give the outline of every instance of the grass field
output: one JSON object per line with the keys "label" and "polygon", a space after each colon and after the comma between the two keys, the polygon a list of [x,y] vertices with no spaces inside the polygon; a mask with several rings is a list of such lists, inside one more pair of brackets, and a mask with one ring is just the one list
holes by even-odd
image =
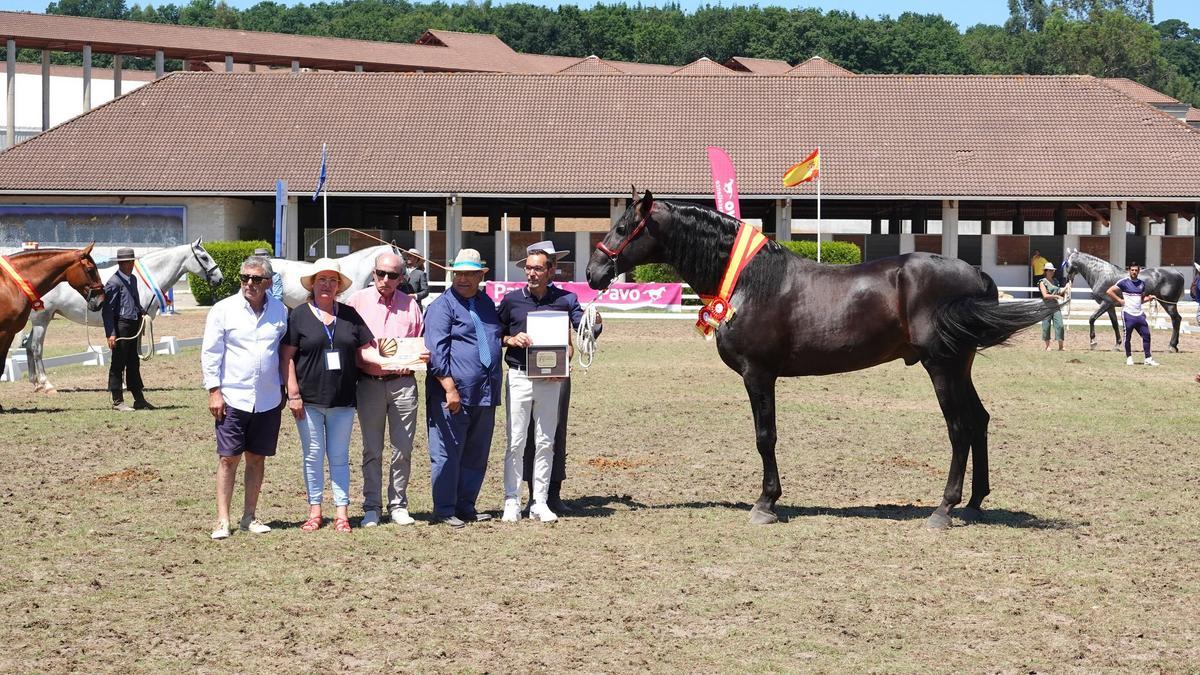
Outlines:
{"label": "grass field", "polygon": [[[259,515],[276,530],[212,543],[214,450],[195,349],[146,363],[144,373],[158,411],[119,414],[109,411],[104,368],[78,367],[54,371],[57,396],[34,395],[29,383],[0,384],[4,431],[0,495],[8,521],[0,531],[1,671],[332,670],[494,671],[904,671],[908,672],[1193,671],[1200,662],[1198,467],[1194,433],[1198,338],[1184,335],[1183,354],[1156,354],[1162,368],[1127,368],[1115,353],[1087,351],[1083,332],[1069,332],[1067,353],[1044,352],[1031,332],[976,359],[975,382],[991,413],[992,492],[985,523],[936,532],[922,526],[942,492],[950,453],[944,424],[923,369],[894,364],[846,375],[780,381],[779,453],[784,491],[778,525],[753,528],[746,520],[762,479],[746,397],[739,380],[685,321],[609,321],[594,368],[575,376],[567,494],[577,513],[553,525],[485,523],[457,531],[426,525],[431,500],[424,428],[419,430],[411,500],[417,526],[301,533],[305,502],[295,428],[285,420],[278,456],[270,460]],[[498,434],[480,506],[499,509],[503,438]],[[158,334],[199,335],[202,313],[157,322]],[[362,488],[352,444],[352,495]],[[68,351],[68,332],[52,333],[55,347]]]}

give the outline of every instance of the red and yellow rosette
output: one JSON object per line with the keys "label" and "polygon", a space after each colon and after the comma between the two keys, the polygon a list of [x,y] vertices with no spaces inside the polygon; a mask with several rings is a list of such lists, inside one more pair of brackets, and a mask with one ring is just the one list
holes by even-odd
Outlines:
{"label": "red and yellow rosette", "polygon": [[729,261],[723,274],[717,296],[700,296],[707,303],[699,311],[695,329],[707,338],[711,338],[716,328],[723,322],[731,318],[735,312],[729,301],[736,286],[737,281],[745,267],[767,242],[767,238],[755,228],[742,223],[732,248]]}

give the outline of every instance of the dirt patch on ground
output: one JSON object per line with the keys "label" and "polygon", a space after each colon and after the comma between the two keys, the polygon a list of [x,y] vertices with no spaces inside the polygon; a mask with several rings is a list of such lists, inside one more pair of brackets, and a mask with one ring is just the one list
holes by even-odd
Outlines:
{"label": "dirt patch on ground", "polygon": [[151,469],[145,469],[127,468],[119,471],[99,476],[89,481],[92,485],[105,486],[122,486],[132,484],[157,480],[159,479],[159,475],[158,471]]}
{"label": "dirt patch on ground", "polygon": [[588,465],[602,472],[627,470],[642,466],[645,462],[639,462],[623,459],[612,459],[601,457],[595,457],[587,460]]}

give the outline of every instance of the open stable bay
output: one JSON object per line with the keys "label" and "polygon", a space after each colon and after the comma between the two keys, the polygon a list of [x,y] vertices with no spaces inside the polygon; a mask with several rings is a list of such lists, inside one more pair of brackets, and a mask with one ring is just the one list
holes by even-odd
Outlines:
{"label": "open stable bay", "polygon": [[[61,393],[35,396],[29,383],[0,383],[3,526],[0,530],[0,671],[325,670],[505,671],[907,671],[911,672],[1190,671],[1200,662],[1198,454],[1195,438],[1199,338],[1183,336],[1184,354],[1156,354],[1162,368],[1125,367],[1123,354],[1088,350],[1084,331],[1070,330],[1067,353],[1045,352],[1033,331],[976,359],[975,383],[991,414],[992,488],[986,522],[935,533],[922,524],[941,496],[950,453],[944,424],[925,371],[896,363],[845,375],[780,381],[779,458],[784,489],[778,525],[752,528],[746,521],[762,480],[749,409],[740,381],[685,321],[608,321],[594,367],[575,374],[566,495],[577,512],[553,525],[485,523],[458,531],[427,525],[430,503],[426,432],[419,428],[410,496],[416,526],[301,533],[305,502],[296,432],[286,415],[277,457],[270,459],[258,515],[276,530],[212,543],[215,453],[196,349],[146,362],[143,374],[159,411],[119,414],[109,410],[104,368],[72,367],[50,373]],[[501,507],[502,407],[480,509]],[[158,335],[199,336],[203,312],[156,321]],[[50,328],[50,345],[59,352],[82,351],[85,334],[58,321]],[[361,517],[358,431],[352,443],[352,522]],[[1155,345],[1166,347],[1167,333],[1154,331]]]}

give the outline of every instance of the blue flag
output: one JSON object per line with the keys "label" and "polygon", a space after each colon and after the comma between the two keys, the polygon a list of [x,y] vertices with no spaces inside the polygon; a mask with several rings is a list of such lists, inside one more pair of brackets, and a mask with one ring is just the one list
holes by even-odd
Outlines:
{"label": "blue flag", "polygon": [[313,202],[317,201],[326,181],[327,169],[326,167],[327,151],[326,143],[322,145],[322,155],[318,183],[312,199]]}

